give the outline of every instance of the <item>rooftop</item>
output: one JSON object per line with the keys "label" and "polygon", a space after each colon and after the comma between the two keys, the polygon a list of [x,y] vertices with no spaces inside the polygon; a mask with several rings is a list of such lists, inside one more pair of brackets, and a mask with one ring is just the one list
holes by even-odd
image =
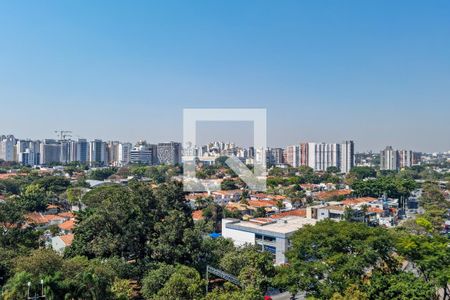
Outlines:
{"label": "rooftop", "polygon": [[314,225],[318,220],[301,217],[293,216],[289,216],[278,219],[264,218],[252,219],[248,221],[240,221],[232,219],[228,219],[228,224],[226,224],[226,227],[232,229],[252,232],[257,233],[262,233],[269,234],[274,236],[283,237],[289,236],[299,229],[306,225]]}
{"label": "rooftop", "polygon": [[286,211],[271,215],[270,217],[274,219],[279,219],[284,217],[293,216],[302,217],[306,217],[306,209],[296,209],[294,210]]}

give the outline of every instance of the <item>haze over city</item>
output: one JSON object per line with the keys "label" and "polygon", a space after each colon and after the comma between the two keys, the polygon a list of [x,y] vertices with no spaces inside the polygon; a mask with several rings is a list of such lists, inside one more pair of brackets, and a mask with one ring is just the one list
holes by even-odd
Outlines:
{"label": "haze over city", "polygon": [[[284,146],[305,141],[339,142],[352,139],[357,143],[357,151],[373,150],[378,152],[387,145],[420,151],[450,151],[449,127],[450,90],[450,2],[436,0],[432,6],[420,1],[379,1],[370,3],[361,1],[317,2],[284,1],[276,4],[266,1],[188,2],[184,1],[117,3],[113,6],[85,1],[67,3],[53,2],[49,5],[29,1],[25,2],[4,2],[0,4],[0,93],[2,117],[1,134],[10,133],[22,138],[54,138],[53,130],[72,130],[74,134],[90,139],[99,138],[134,142],[143,139],[153,142],[182,141],[182,108],[268,108],[268,146]],[[247,144],[249,124],[221,125],[201,129],[205,137],[215,132],[217,139]]]}

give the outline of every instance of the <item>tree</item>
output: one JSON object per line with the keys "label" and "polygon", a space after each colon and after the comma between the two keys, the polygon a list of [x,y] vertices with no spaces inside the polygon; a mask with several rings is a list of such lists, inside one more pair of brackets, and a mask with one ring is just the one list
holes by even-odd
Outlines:
{"label": "tree", "polygon": [[70,205],[78,205],[78,210],[81,211],[82,205],[82,201],[81,203],[82,198],[85,193],[85,191],[83,188],[79,187],[74,187],[67,189],[67,199]]}
{"label": "tree", "polygon": [[63,258],[58,254],[54,251],[49,249],[38,249],[32,251],[29,255],[25,256],[21,256],[16,259],[15,266],[16,272],[25,272],[29,274],[33,277],[33,281],[38,281],[45,276],[49,275],[53,275],[62,269],[63,262]]}
{"label": "tree", "polygon": [[450,282],[450,252],[448,247],[449,243],[449,239],[439,235],[419,235],[401,234],[396,238],[396,242],[398,253],[414,264],[422,278],[428,283],[442,288],[444,292],[444,299],[450,298],[450,291],[448,286]]}
{"label": "tree", "polygon": [[238,188],[234,180],[230,179],[224,179],[221,184],[221,189],[224,190],[234,190]]}
{"label": "tree", "polygon": [[151,270],[147,273],[143,279],[142,284],[142,288],[141,292],[146,299],[152,299],[158,292],[160,290],[164,287],[164,285],[169,279],[176,270],[176,267],[173,265],[162,263],[155,266],[155,268]]}
{"label": "tree", "polygon": [[332,173],[337,174],[341,172],[341,170],[337,167],[335,166],[331,166],[327,168],[326,172],[328,173]]}
{"label": "tree", "polygon": [[377,271],[371,275],[368,283],[362,287],[368,296],[368,299],[388,299],[397,300],[420,299],[431,299],[435,298],[435,289],[432,285],[417,277],[413,273],[403,272],[396,272],[387,274],[383,272]]}
{"label": "tree", "polygon": [[92,193],[86,194],[83,200],[88,206],[87,210],[77,214],[77,225],[74,231],[75,237],[71,247],[68,250],[67,255],[71,256],[80,255],[84,255],[91,258],[116,256],[128,259],[143,258],[147,252],[145,244],[148,239],[148,233],[153,227],[154,216],[152,213],[152,208],[156,208],[154,197],[149,187],[145,187],[141,185],[131,189],[120,186],[109,186],[96,188]]}
{"label": "tree", "polygon": [[117,172],[117,168],[113,167],[109,168],[101,168],[93,170],[90,171],[89,176],[91,178],[89,179],[102,181],[106,179]]}
{"label": "tree", "polygon": [[275,274],[275,269],[273,265],[273,255],[267,252],[262,252],[255,246],[248,246],[243,248],[239,248],[233,251],[226,253],[220,261],[219,266],[225,271],[240,278],[243,282],[245,288],[252,288],[263,291],[268,287],[271,279]]}
{"label": "tree", "polygon": [[306,226],[297,231],[292,238],[292,248],[286,252],[289,261],[289,265],[281,267],[273,282],[278,286],[287,289],[292,293],[296,293],[300,290],[304,290],[310,295],[323,299],[329,299],[336,293],[343,293],[351,284],[358,284],[369,269],[383,266],[388,269],[394,268],[395,264],[392,256],[394,249],[392,239],[386,229],[369,227],[362,223],[336,222],[329,220],[319,222],[314,226]]}
{"label": "tree", "polygon": [[44,189],[40,185],[36,184],[32,184],[27,186],[24,192],[20,196],[18,200],[19,205],[25,210],[30,211],[43,211],[46,209],[48,202],[46,193]]}
{"label": "tree", "polygon": [[2,299],[7,300],[23,299],[27,299],[28,294],[27,293],[27,283],[31,281],[32,277],[30,273],[24,272],[18,272],[11,278],[3,288],[3,295]]}
{"label": "tree", "polygon": [[133,290],[130,285],[130,280],[126,279],[122,279],[116,278],[113,283],[112,288],[111,286],[111,291],[115,300],[128,300],[133,298]]}
{"label": "tree", "polygon": [[163,265],[157,269],[148,273],[144,279],[143,284],[143,294],[146,299],[199,299],[203,295],[205,284],[200,275],[195,269],[182,265],[175,266]]}

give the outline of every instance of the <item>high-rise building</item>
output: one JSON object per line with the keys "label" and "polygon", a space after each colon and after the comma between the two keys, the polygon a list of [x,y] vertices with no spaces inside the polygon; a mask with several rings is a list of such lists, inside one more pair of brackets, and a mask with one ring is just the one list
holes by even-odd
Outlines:
{"label": "high-rise building", "polygon": [[151,165],[156,164],[154,160],[154,145],[148,145],[145,141],[141,141],[136,144],[136,145],[130,152],[130,163],[135,163]]}
{"label": "high-rise building", "polygon": [[399,167],[400,169],[408,167],[410,167],[415,164],[416,159],[414,157],[414,152],[410,150],[399,150],[398,153]]}
{"label": "high-rise building", "polygon": [[89,161],[91,165],[105,165],[106,163],[106,155],[107,157],[106,150],[106,145],[103,141],[99,139],[95,139],[95,140],[90,142],[89,145]]}
{"label": "high-rise building", "polygon": [[326,171],[328,167],[334,166],[335,167],[340,167],[340,161],[341,157],[340,152],[340,144],[332,143],[308,143],[308,166],[312,168],[316,171]]}
{"label": "high-rise building", "polygon": [[283,162],[284,149],[280,148],[272,148],[268,151],[268,155],[267,159],[269,164],[274,165],[278,165],[283,163],[284,161]]}
{"label": "high-rise building", "polygon": [[398,170],[399,168],[399,158],[398,151],[394,150],[391,146],[387,146],[385,149],[380,152],[380,169],[383,170]]}
{"label": "high-rise building", "polygon": [[17,140],[15,148],[15,161],[16,161],[24,165],[38,165],[40,162],[40,141],[24,140]]}
{"label": "high-rise building", "polygon": [[[171,142],[167,143],[159,143],[157,146],[157,155],[158,163],[161,164],[173,165],[181,163],[181,156],[182,150],[181,143],[174,142]],[[224,146],[223,143],[219,145],[220,147]]]}
{"label": "high-rise building", "polygon": [[126,165],[130,163],[130,155],[132,147],[132,144],[130,143],[120,143],[119,146],[119,155],[118,153],[119,159],[119,165],[122,166]]}
{"label": "high-rise building", "polygon": [[6,135],[8,136],[2,135],[4,136],[0,136],[0,159],[6,161],[14,161],[15,155],[15,150],[14,152],[16,141],[15,137],[12,135]]}
{"label": "high-rise building", "polygon": [[89,160],[89,144],[86,139],[78,139],[77,143],[76,144],[76,158],[75,160],[83,164],[88,162]]}
{"label": "high-rise building", "polygon": [[58,163],[60,162],[61,154],[61,144],[57,141],[53,139],[45,139],[43,143],[40,144],[40,164],[43,165],[47,165],[53,163]]}
{"label": "high-rise building", "polygon": [[346,174],[350,172],[350,170],[354,167],[355,161],[354,146],[354,142],[352,141],[345,141],[341,143],[341,147],[340,151],[341,151],[340,167],[341,172]]}
{"label": "high-rise building", "polygon": [[300,166],[308,166],[309,164],[309,144],[307,143],[302,143],[301,142],[299,151],[300,161]]}
{"label": "high-rise building", "polygon": [[292,145],[287,147],[285,152],[286,159],[286,163],[291,166],[294,167],[299,167],[300,165],[301,160],[300,159],[300,145]]}

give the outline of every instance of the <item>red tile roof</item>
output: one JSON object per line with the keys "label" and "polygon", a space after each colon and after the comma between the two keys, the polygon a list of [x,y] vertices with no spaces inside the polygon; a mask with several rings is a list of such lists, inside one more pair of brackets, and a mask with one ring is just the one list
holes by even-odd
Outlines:
{"label": "red tile roof", "polygon": [[346,196],[351,194],[352,192],[351,190],[347,189],[344,189],[340,190],[336,190],[319,192],[315,194],[314,193],[314,197],[320,200],[324,200],[335,196]]}
{"label": "red tile roof", "polygon": [[46,224],[54,220],[60,220],[62,221],[66,220],[62,217],[57,215],[44,215],[40,213],[34,212],[33,213],[29,213],[25,215],[25,217],[28,221],[29,222],[35,224]]}
{"label": "red tile roof", "polygon": [[72,218],[72,220],[69,220],[63,223],[58,225],[58,226],[61,230],[72,231],[75,226],[75,222]]}
{"label": "red tile roof", "polygon": [[61,240],[63,241],[66,246],[70,246],[72,244],[74,237],[74,235],[72,234],[66,234],[68,235],[64,235],[60,236]]}
{"label": "red tile roof", "polygon": [[62,212],[57,214],[59,215],[57,216],[60,216],[64,218],[70,219],[75,218],[75,217],[74,213],[70,212]]}
{"label": "red tile roof", "polygon": [[342,201],[342,204],[345,205],[350,206],[359,204],[368,203],[375,201],[377,201],[377,198],[369,197],[362,197],[360,198],[355,198],[349,199]]}
{"label": "red tile roof", "polygon": [[282,218],[284,217],[291,216],[306,217],[306,209],[294,209],[296,210],[292,210],[278,213],[270,216],[271,218],[276,219]]}
{"label": "red tile roof", "polygon": [[197,210],[192,212],[192,216],[193,220],[197,221],[198,220],[202,220],[204,219],[202,210]]}
{"label": "red tile roof", "polygon": [[273,207],[277,205],[277,201],[271,200],[249,200],[248,203],[249,206],[256,207]]}

